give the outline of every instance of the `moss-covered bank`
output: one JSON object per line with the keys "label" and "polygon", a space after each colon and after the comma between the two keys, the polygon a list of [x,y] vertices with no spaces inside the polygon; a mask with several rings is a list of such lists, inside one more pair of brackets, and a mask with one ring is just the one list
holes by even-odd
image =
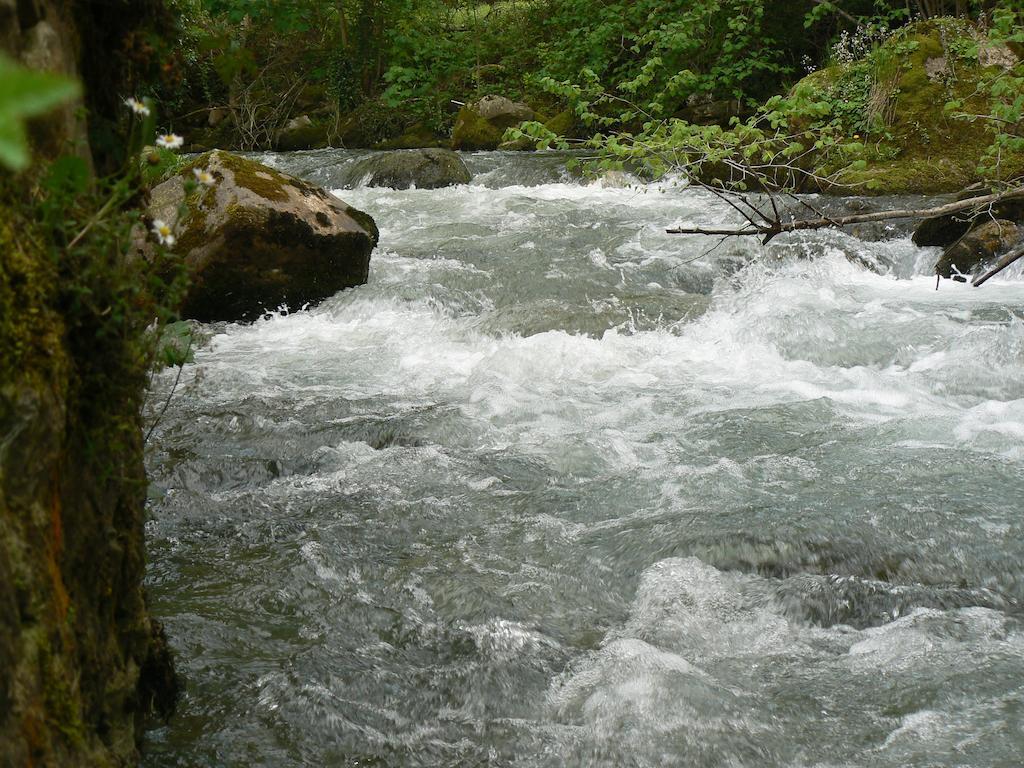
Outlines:
{"label": "moss-covered bank", "polygon": [[[60,224],[41,224],[41,177],[48,161],[71,147],[101,167],[108,161],[104,150],[89,154],[83,126],[67,109],[32,125],[37,166],[26,177],[14,178],[0,170],[0,766],[122,766],[136,762],[145,716],[173,705],[175,683],[162,630],[148,615],[142,583],[145,561],[143,529],[146,482],[143,465],[140,407],[147,382],[148,352],[143,335],[147,300],[114,247],[64,249]],[[34,65],[71,74],[103,71],[115,78],[113,44],[152,3],[35,1],[0,10],[0,47]],[[45,56],[26,56],[35,40],[46,40]],[[104,114],[87,89],[86,104],[94,115]],[[110,14],[121,20],[99,28],[93,25]],[[107,84],[102,99],[116,91],[116,80]]]}
{"label": "moss-covered bank", "polygon": [[1005,68],[1016,65],[1018,57],[1010,48],[987,41],[984,31],[962,19],[940,18],[905,26],[863,58],[832,65],[801,80],[791,92],[798,101],[832,104],[827,118],[839,120],[848,135],[861,139],[864,148],[857,155],[826,159],[816,170],[822,176],[836,175],[840,192],[848,189],[859,193],[890,194],[955,192],[985,177],[1011,179],[1024,172],[1024,156],[1002,156],[999,167],[983,171],[979,168],[1000,124],[971,116],[991,113],[990,83]]}
{"label": "moss-covered bank", "polygon": [[174,688],[161,628],[147,616],[141,581],[145,564],[143,534],[145,487],[139,414],[145,380],[132,339],[98,338],[111,327],[78,315],[69,323],[66,293],[45,236],[10,198],[0,204],[0,671],[0,765],[121,765],[134,759],[145,713],[171,706]]}

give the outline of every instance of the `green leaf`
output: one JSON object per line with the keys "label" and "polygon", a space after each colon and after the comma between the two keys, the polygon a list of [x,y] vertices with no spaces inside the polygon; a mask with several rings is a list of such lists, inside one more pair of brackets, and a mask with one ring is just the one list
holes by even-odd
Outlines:
{"label": "green leaf", "polygon": [[40,115],[78,95],[80,86],[73,79],[60,75],[29,70],[0,55],[0,163],[13,171],[23,170],[29,164],[30,158],[27,137],[24,126],[24,119]]}

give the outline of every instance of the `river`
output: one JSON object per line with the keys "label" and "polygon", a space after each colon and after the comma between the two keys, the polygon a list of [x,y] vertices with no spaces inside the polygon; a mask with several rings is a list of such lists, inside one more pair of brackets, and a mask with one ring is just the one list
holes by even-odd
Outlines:
{"label": "river", "polygon": [[[416,766],[799,767],[1018,766],[1024,762],[1024,280],[1019,269],[978,289],[946,281],[937,292],[931,268],[938,250],[915,248],[904,229],[781,236],[766,248],[747,238],[723,243],[664,234],[666,225],[731,222],[729,209],[705,193],[676,186],[581,181],[565,173],[557,155],[470,155],[474,183],[437,191],[342,188],[338,196],[375,217],[382,233],[367,285],[338,294],[314,309],[275,312],[250,325],[212,325],[151,439],[148,591],[154,612],[166,625],[186,689],[176,716],[147,735],[144,766]],[[330,187],[343,187],[356,154],[335,151],[260,157]],[[165,400],[177,373],[169,369],[154,382],[150,410]]]}

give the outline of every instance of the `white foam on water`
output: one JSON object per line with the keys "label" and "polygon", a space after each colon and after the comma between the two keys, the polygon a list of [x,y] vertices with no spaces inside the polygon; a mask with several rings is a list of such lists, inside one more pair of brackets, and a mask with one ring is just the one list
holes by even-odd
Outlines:
{"label": "white foam on water", "polygon": [[[963,690],[960,679],[978,660],[994,657],[1015,658],[1024,648],[1024,635],[999,612],[975,607],[952,611],[921,609],[884,625],[859,631],[840,625],[825,630],[788,617],[772,596],[772,579],[719,571],[693,557],[662,560],[644,571],[627,620],[608,634],[600,649],[584,656],[551,684],[547,703],[557,721],[584,727],[565,747],[574,754],[600,753],[602,766],[626,758],[646,767],[695,759],[699,764],[761,764],[826,765],[839,754],[839,765],[874,765],[873,759],[918,760],[931,755],[936,741],[961,740],[966,754],[979,751],[966,745],[979,722],[1021,695],[1015,683],[994,674],[984,684],[988,690]],[[920,704],[904,716],[878,715],[879,699],[901,699],[917,688]],[[1003,722],[1000,743],[1004,753],[1008,738],[1024,735],[1024,723],[1007,728]],[[761,745],[764,763],[750,762],[747,743],[751,738]],[[965,724],[961,709],[967,696],[976,715]],[[696,731],[703,739],[699,750],[684,737]],[[800,732],[801,749],[794,749],[795,732]]]}
{"label": "white foam on water", "polygon": [[[1015,273],[976,289],[923,275],[934,256],[902,238],[867,244],[841,233],[780,238],[766,249],[741,239],[708,253],[704,240],[665,235],[673,220],[722,225],[731,215],[698,191],[551,183],[488,189],[475,184],[435,191],[358,189],[339,194],[376,217],[383,233],[368,283],[305,311],[269,314],[251,325],[221,325],[185,371],[160,436],[177,449],[162,504],[196,527],[167,531],[161,568],[210,557],[223,528],[293,582],[279,601],[306,621],[296,641],[273,614],[259,637],[272,663],[294,664],[296,672],[254,673],[249,691],[271,724],[286,721],[293,744],[311,742],[310,761],[330,762],[341,734],[355,754],[427,754],[439,764],[477,761],[485,741],[496,765],[901,766],[927,762],[931,743],[942,745],[938,765],[1008,765],[1021,735],[1019,677],[1024,649],[1018,618],[992,607],[946,607],[941,593],[921,608],[905,595],[963,581],[1014,602],[1020,581],[998,557],[1020,546],[1019,492],[1024,466],[1024,283]],[[857,594],[828,582],[830,569],[856,566],[908,584],[873,581],[862,590],[874,602],[858,614]],[[225,584],[247,559],[206,564]],[[820,599],[841,619],[816,625],[809,617]],[[702,553],[725,552],[751,572],[737,573]],[[218,627],[216,652],[228,658],[235,640]],[[200,677],[218,662],[194,647]],[[341,654],[349,630],[359,636],[358,654]],[[261,514],[284,533],[262,540]],[[176,373],[160,374],[156,393],[167,392]],[[246,578],[278,578],[259,564]],[[190,626],[198,609],[189,606],[177,626]],[[175,444],[178,433],[202,444]]]}

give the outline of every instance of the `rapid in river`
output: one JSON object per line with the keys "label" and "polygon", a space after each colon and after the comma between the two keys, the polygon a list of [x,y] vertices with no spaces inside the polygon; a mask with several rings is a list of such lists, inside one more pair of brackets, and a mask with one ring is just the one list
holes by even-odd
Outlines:
{"label": "rapid in river", "polygon": [[[376,219],[382,233],[367,283],[314,307],[273,311],[251,325],[212,325],[150,440],[149,593],[154,615],[164,620],[186,690],[176,716],[148,735],[144,766],[404,766],[799,767],[1020,766],[1024,759],[1024,277],[1013,269],[979,288],[934,279],[935,249],[916,248],[903,228],[781,236],[766,247],[749,237],[722,242],[664,234],[667,225],[734,222],[730,209],[707,193],[677,185],[574,179],[556,155],[484,153],[468,156],[473,183],[434,191],[363,188],[345,175],[357,153],[326,151],[259,158],[324,185]],[[147,410],[159,411],[178,372],[157,375]]]}

